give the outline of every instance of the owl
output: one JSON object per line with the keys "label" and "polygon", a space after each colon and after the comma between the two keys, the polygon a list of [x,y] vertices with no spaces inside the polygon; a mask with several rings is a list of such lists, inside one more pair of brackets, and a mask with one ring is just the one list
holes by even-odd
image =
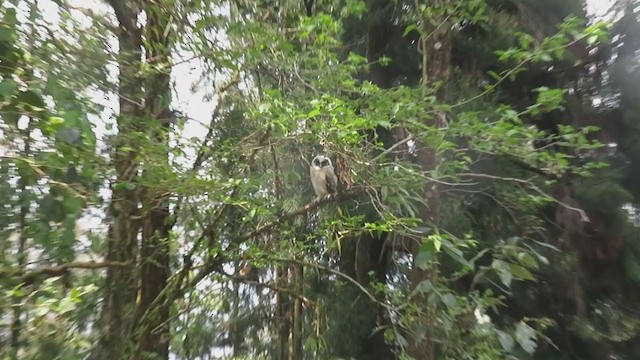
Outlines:
{"label": "owl", "polygon": [[318,200],[322,199],[328,195],[336,192],[337,186],[337,180],[331,160],[327,157],[323,155],[317,155],[312,161],[310,168],[310,175],[312,184]]}

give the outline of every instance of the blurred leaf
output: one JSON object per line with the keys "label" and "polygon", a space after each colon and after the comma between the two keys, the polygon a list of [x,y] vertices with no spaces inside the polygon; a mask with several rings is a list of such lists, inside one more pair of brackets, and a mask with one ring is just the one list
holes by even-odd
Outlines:
{"label": "blurred leaf", "polygon": [[536,338],[536,334],[535,330],[525,323],[521,321],[516,326],[516,340],[518,343],[527,353],[532,354],[535,352],[536,346],[535,340]]}
{"label": "blurred leaf", "polygon": [[[9,98],[16,92],[17,88],[17,87],[14,81],[10,79],[5,79],[0,82],[0,95],[2,95],[5,99],[5,100]],[[1,27],[0,30],[1,32]]]}
{"label": "blurred leaf", "polygon": [[498,335],[498,339],[500,343],[500,344],[505,351],[510,352],[513,348],[515,344],[513,337],[509,334],[499,330],[496,330],[496,334]]}

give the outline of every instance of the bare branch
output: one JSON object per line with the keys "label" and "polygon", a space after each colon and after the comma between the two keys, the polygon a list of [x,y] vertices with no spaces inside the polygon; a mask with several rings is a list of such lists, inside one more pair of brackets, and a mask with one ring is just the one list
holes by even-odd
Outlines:
{"label": "bare branch", "polygon": [[396,143],[372,159],[370,162],[373,163],[385,155],[391,152],[400,146],[414,139],[413,134],[410,134],[402,140]]}

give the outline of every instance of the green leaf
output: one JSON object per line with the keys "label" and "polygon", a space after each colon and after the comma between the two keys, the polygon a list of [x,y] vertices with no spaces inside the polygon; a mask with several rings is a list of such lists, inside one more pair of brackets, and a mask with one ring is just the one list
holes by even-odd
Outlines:
{"label": "green leaf", "polygon": [[67,213],[74,214],[78,213],[82,210],[83,204],[83,200],[79,197],[73,196],[69,196],[65,198],[63,202],[65,210]]}
{"label": "green leaf", "polygon": [[7,24],[10,26],[15,26],[17,23],[17,16],[16,9],[10,7],[5,9],[5,16],[3,17],[2,22]]}
{"label": "green leaf", "polygon": [[491,71],[491,70],[486,73],[491,77],[496,80],[500,80],[502,77],[494,71]]}
{"label": "green leaf", "polygon": [[527,269],[522,266],[515,264],[509,264],[509,271],[516,277],[520,279],[529,280],[535,280],[535,278]]}
{"label": "green leaf", "polygon": [[535,352],[536,346],[536,331],[524,322],[522,321],[516,325],[516,340],[518,343],[527,353],[532,354]]}
{"label": "green leaf", "polygon": [[391,122],[387,120],[379,120],[378,123],[379,126],[387,129],[391,127]]}
{"label": "green leaf", "polygon": [[322,112],[317,108],[315,108],[307,114],[307,118],[312,118],[320,114]]}
{"label": "green leaf", "polygon": [[502,283],[506,286],[509,287],[513,279],[513,274],[510,272],[506,270],[501,270],[498,272]]}
{"label": "green leaf", "polygon": [[405,29],[403,33],[403,38],[411,32],[417,29],[417,24],[413,23],[409,25],[405,28]]}
{"label": "green leaf", "polygon": [[304,347],[305,351],[311,352],[312,353],[317,351],[318,349],[318,345],[316,339],[313,337],[307,337],[306,341],[305,339]]}
{"label": "green leaf", "polygon": [[249,220],[251,220],[255,218],[257,209],[256,208],[252,208],[249,212],[247,218]]}
{"label": "green leaf", "polygon": [[54,116],[50,117],[49,118],[49,124],[54,125],[59,125],[64,123],[65,121],[65,119],[60,117]]}
{"label": "green leaf", "polygon": [[449,308],[455,308],[457,305],[456,298],[450,293],[446,293],[440,296],[442,302]]}
{"label": "green leaf", "polygon": [[498,339],[502,347],[506,352],[510,352],[513,348],[515,344],[513,337],[509,334],[505,332],[495,329],[496,333],[498,337]]}
{"label": "green leaf", "polygon": [[423,294],[427,294],[433,291],[434,289],[433,283],[429,280],[422,280],[416,287],[416,291]]}
{"label": "green leaf", "polygon": [[509,288],[513,278],[513,274],[509,271],[509,267],[507,263],[501,260],[495,259],[492,263],[491,268],[497,271],[502,283]]}
{"label": "green leaf", "polygon": [[460,264],[467,267],[474,267],[468,260],[464,258],[464,253],[457,247],[451,242],[447,240],[442,240],[442,244],[444,249],[444,252],[448,255],[454,260]]}
{"label": "green leaf", "polygon": [[415,258],[414,265],[423,270],[428,268],[429,263],[432,259],[434,254],[433,243],[429,242],[423,244],[420,251]]}
{"label": "green leaf", "polygon": [[430,236],[433,242],[435,251],[438,252],[440,252],[442,247],[442,243],[441,238],[436,236],[432,237]]}
{"label": "green leaf", "polygon": [[136,188],[136,184],[135,183],[127,182],[122,182],[115,185],[115,188],[118,189],[134,190]]}
{"label": "green leaf", "polygon": [[538,268],[538,264],[534,257],[530,254],[526,252],[523,251],[518,254],[518,259],[523,266],[527,268],[537,269]]}
{"label": "green leaf", "polygon": [[544,61],[545,62],[552,62],[553,60],[553,58],[547,53],[542,53],[540,56],[540,60]]}
{"label": "green leaf", "polygon": [[14,31],[6,26],[0,26],[0,42],[4,42],[11,43],[13,39]]}
{"label": "green leaf", "polygon": [[46,107],[44,102],[40,95],[35,92],[31,90],[27,90],[19,93],[18,97],[18,101],[29,105],[33,111],[43,111]]}
{"label": "green leaf", "polygon": [[70,298],[66,297],[60,300],[58,306],[58,311],[64,314],[72,311],[76,309],[77,306],[75,302],[73,302]]}
{"label": "green leaf", "polygon": [[47,195],[40,201],[40,205],[39,210],[44,219],[48,221],[55,222],[60,222],[64,220],[65,216],[64,208],[62,203],[53,196]]}
{"label": "green leaf", "polygon": [[0,84],[0,95],[1,95],[6,99],[12,96],[15,92],[17,88],[17,87],[14,81],[10,79],[4,79]]}

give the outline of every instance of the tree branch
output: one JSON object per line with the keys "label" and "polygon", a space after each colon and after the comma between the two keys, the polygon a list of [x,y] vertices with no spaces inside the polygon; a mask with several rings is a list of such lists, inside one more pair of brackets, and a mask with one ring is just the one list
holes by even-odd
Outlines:
{"label": "tree branch", "polygon": [[458,175],[460,176],[473,177],[504,181],[509,182],[513,182],[523,184],[527,186],[541,195],[550,199],[554,202],[563,207],[569,210],[577,212],[583,222],[590,222],[590,219],[584,210],[582,209],[571,206],[563,202],[548,194],[541,189],[530,181],[523,179],[508,177],[504,177],[487,174],[479,173],[462,173]]}
{"label": "tree branch", "polygon": [[394,150],[404,144],[412,140],[414,140],[414,138],[413,134],[409,134],[409,135],[405,137],[405,138],[394,144],[390,147],[379,154],[371,160],[370,159],[369,163],[374,163],[381,158]]}
{"label": "tree branch", "polygon": [[[199,272],[195,273],[192,279],[183,285],[183,281],[187,274],[191,268],[191,257],[187,255],[187,264],[169,279],[168,284],[161,293],[141,316],[136,325],[136,331],[140,331],[152,310],[160,306],[167,306],[177,299],[182,296],[187,289],[195,288],[198,284],[213,272],[217,270],[228,258],[223,253],[220,253],[207,259]],[[336,194],[317,201],[312,202],[290,213],[285,214],[278,219],[264,224],[236,239],[237,242],[244,241],[269,231],[288,220],[314,210],[327,203],[344,201],[360,195],[363,189],[353,189],[352,191]],[[194,249],[190,253],[192,256]]]}
{"label": "tree branch", "polygon": [[252,231],[240,236],[237,240],[242,241],[247,240],[270,230],[286,221],[296,217],[310,212],[327,203],[334,202],[339,202],[351,199],[363,193],[363,189],[352,189],[352,190],[334,195],[331,195],[320,200],[311,202],[292,212],[284,214],[276,220],[268,222],[258,227]]}
{"label": "tree branch", "polygon": [[0,270],[0,278],[19,278],[20,283],[27,285],[31,285],[39,278],[45,278],[56,277],[64,275],[72,269],[100,269],[110,267],[123,267],[133,265],[129,262],[71,262],[49,267],[41,267],[25,272],[26,271],[12,269]]}

